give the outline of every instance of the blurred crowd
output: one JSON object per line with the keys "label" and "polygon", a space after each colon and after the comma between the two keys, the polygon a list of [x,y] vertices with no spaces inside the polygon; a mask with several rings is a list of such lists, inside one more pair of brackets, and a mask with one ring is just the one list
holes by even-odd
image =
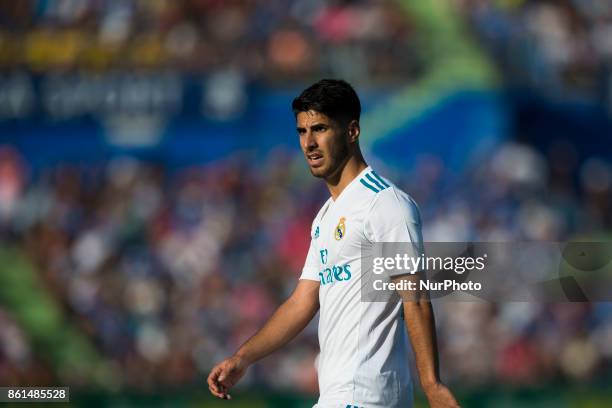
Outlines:
{"label": "blurred crowd", "polygon": [[[0,69],[13,70],[17,68],[35,72],[72,71],[102,72],[119,69],[154,71],[170,70],[191,73],[232,73],[247,80],[262,79],[275,82],[324,76],[342,77],[350,80],[391,82],[399,78],[406,80],[417,77],[423,70],[422,45],[426,43],[401,3],[377,0],[294,0],[288,1],[234,0],[230,1],[208,0],[27,0],[0,3]],[[606,0],[452,0],[467,24],[511,78],[561,94],[571,91],[599,97],[609,96],[612,59],[612,4]]]}
{"label": "blurred crowd", "polygon": [[604,0],[455,0],[472,28],[489,48],[495,58],[513,79],[560,95],[579,94],[603,98],[611,92],[607,89],[612,81],[612,2]]}
{"label": "blurred crowd", "polygon": [[[20,248],[31,261],[68,320],[95,345],[96,350],[113,367],[118,386],[142,389],[200,383],[214,362],[229,355],[263,323],[295,286],[308,247],[311,219],[328,194],[321,182],[307,176],[307,170],[279,157],[262,164],[243,156],[199,167],[172,169],[123,156],[105,164],[58,167],[30,175],[26,162],[10,148],[3,147],[0,171],[0,241],[3,248]],[[425,240],[542,240],[556,241],[578,236],[597,236],[612,229],[612,169],[608,163],[595,158],[580,159],[571,145],[561,143],[543,153],[521,144],[509,143],[498,148],[486,161],[454,182],[440,158],[425,155],[410,173],[395,173],[390,169],[380,168],[416,199],[422,210]],[[530,385],[562,380],[587,382],[611,376],[612,312],[610,304],[456,303],[436,302],[444,379],[463,385],[492,383]],[[245,379],[244,385],[317,392],[314,364],[317,354],[316,324],[312,324],[292,345],[257,364]],[[57,378],[44,359],[44,350],[36,349],[9,310],[0,308],[0,377],[12,384],[27,384],[40,379],[41,370]]]}
{"label": "blurred crowd", "polygon": [[281,80],[319,75],[385,80],[395,77],[405,78],[416,72],[415,46],[412,28],[408,17],[396,3],[376,0],[337,1],[183,0],[179,1],[165,0],[27,0],[0,3],[0,67],[24,67],[37,71],[82,69],[92,71],[115,69],[161,70],[176,69],[186,72],[235,71],[249,79]]}

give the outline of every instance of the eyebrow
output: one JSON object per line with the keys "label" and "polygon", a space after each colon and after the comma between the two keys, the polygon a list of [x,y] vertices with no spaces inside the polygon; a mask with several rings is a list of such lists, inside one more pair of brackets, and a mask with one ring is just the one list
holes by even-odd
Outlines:
{"label": "eyebrow", "polygon": [[[316,127],[319,127],[324,126],[329,127],[329,124],[321,122],[319,122],[312,124],[310,127],[310,129],[312,129]],[[305,127],[301,127],[299,126],[295,128],[299,131],[305,130]]]}

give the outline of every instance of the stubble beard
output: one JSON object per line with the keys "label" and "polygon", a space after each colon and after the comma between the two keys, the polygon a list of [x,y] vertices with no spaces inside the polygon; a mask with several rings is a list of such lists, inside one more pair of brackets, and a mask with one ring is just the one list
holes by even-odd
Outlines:
{"label": "stubble beard", "polygon": [[348,160],[349,158],[349,146],[346,144],[342,144],[337,152],[333,152],[330,158],[331,160],[329,164],[322,167],[323,168],[310,169],[313,176],[317,178],[323,179],[327,181],[332,181],[332,179],[337,178],[341,169]]}

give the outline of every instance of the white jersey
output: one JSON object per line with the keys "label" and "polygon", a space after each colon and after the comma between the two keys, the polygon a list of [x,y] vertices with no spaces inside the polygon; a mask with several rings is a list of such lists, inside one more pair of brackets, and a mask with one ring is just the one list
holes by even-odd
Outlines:
{"label": "white jersey", "polygon": [[411,242],[418,254],[422,251],[421,221],[417,206],[408,195],[367,167],[341,193],[335,201],[330,198],[322,207],[312,224],[310,249],[300,278],[319,281],[320,318],[318,331],[320,347],[317,369],[320,395],[316,408],[357,407],[379,408],[411,407],[413,398],[408,356],[408,343],[401,302],[366,302],[361,300],[361,245],[371,245],[376,242]]}

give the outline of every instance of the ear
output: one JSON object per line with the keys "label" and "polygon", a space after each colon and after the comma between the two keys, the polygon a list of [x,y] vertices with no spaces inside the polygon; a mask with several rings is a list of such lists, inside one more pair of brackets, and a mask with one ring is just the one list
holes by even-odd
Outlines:
{"label": "ear", "polygon": [[357,142],[360,134],[360,129],[359,122],[356,120],[351,120],[348,125],[348,129],[349,143],[353,143]]}

